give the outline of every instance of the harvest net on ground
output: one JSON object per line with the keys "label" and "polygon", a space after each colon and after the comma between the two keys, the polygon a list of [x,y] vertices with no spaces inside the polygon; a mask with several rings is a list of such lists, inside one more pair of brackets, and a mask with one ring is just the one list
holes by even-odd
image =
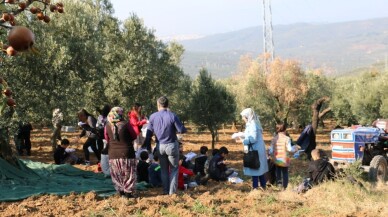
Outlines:
{"label": "harvest net on ground", "polygon": [[64,165],[58,165],[48,164],[26,160],[18,160],[19,168],[12,165],[0,158],[0,201],[14,201],[23,199],[35,195],[47,194],[64,195],[71,193],[71,192],[82,193],[93,191],[102,196],[106,196],[116,193],[110,178],[106,178],[103,174],[99,174],[89,171],[85,171],[66,164]]}

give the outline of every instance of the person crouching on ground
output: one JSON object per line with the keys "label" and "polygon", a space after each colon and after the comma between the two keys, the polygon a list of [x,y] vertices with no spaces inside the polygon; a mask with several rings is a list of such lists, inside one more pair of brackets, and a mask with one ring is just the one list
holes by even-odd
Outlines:
{"label": "person crouching on ground", "polygon": [[315,149],[311,151],[312,160],[314,160],[310,162],[308,166],[307,173],[308,171],[308,177],[304,179],[302,183],[297,187],[297,192],[299,193],[303,193],[307,191],[314,186],[328,180],[333,180],[335,177],[335,170],[333,166],[327,159],[325,154],[323,150],[319,149]]}
{"label": "person crouching on ground", "polygon": [[207,152],[208,152],[208,148],[206,146],[202,146],[200,149],[200,155],[199,155],[195,158],[194,171],[195,174],[200,176],[203,177],[206,175],[205,170],[205,164],[208,159]]}
{"label": "person crouching on ground", "polygon": [[229,176],[234,172],[232,169],[228,169],[226,163],[225,164],[225,159],[229,152],[227,148],[225,147],[221,147],[216,155],[212,157],[212,158],[209,164],[209,174],[210,178],[216,181],[226,181]]}
{"label": "person crouching on ground", "polygon": [[[282,184],[283,188],[286,189],[288,185],[289,178],[288,174],[288,168],[290,165],[290,161],[289,152],[296,152],[299,148],[296,146],[291,146],[291,138],[286,135],[286,126],[283,124],[276,124],[276,132],[277,132],[276,136],[272,139],[269,153],[271,155],[276,167],[276,180],[278,185]],[[282,177],[282,182],[281,180]]]}
{"label": "person crouching on ground", "polygon": [[105,127],[105,139],[107,142],[109,157],[110,170],[112,181],[117,192],[122,196],[129,198],[133,198],[134,196],[136,184],[136,174],[137,164],[135,156],[135,152],[133,142],[136,138],[136,134],[131,125],[123,119],[123,109],[119,107],[113,107],[108,115],[108,122]]}
{"label": "person crouching on ground", "polygon": [[268,166],[265,145],[263,138],[263,130],[259,119],[255,113],[252,108],[248,108],[241,111],[241,115],[246,124],[246,128],[244,132],[244,138],[242,142],[244,146],[244,150],[248,151],[248,145],[252,143],[252,149],[258,151],[260,166],[258,169],[249,168],[244,166],[243,172],[244,170],[244,175],[252,177],[252,185],[253,189],[258,189],[258,182],[260,181],[261,188],[266,189],[266,182],[265,173],[268,172]]}
{"label": "person crouching on ground", "polygon": [[151,164],[148,169],[149,179],[149,183],[154,187],[160,187],[162,186],[161,171],[160,165],[159,163],[159,159],[158,155],[154,155],[154,160]]}
{"label": "person crouching on ground", "polygon": [[54,158],[55,164],[59,165],[61,164],[65,164],[67,163],[72,165],[78,163],[80,163],[81,159],[80,159],[72,152],[76,151],[74,149],[70,149],[68,148],[70,144],[69,140],[67,139],[63,139],[62,141],[61,139],[61,144],[57,147],[54,153]]}
{"label": "person crouching on ground", "polygon": [[[178,189],[182,190],[186,190],[184,185],[187,184],[188,184],[188,182],[187,180],[190,180],[190,176],[191,178],[194,174],[193,171],[184,167],[182,163],[183,163],[184,159],[183,155],[180,155],[179,158],[179,166],[178,183]],[[186,177],[186,181],[185,180]]]}
{"label": "person crouching on ground", "polygon": [[325,154],[323,150],[319,149],[314,149],[311,154],[312,156],[313,161],[309,163],[308,172],[310,180],[312,181],[312,185],[317,185],[325,181],[326,180],[330,180],[334,179],[335,174],[335,170],[332,164],[325,158]]}
{"label": "person crouching on ground", "polygon": [[142,151],[140,154],[140,159],[137,166],[137,181],[140,182],[144,182],[142,181],[149,183],[149,179],[148,168],[150,165],[147,161],[149,157],[149,155],[147,151]]}

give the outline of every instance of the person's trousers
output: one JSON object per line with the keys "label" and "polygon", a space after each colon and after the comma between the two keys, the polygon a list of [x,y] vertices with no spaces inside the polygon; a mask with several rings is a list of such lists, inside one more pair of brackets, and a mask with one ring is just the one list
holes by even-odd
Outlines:
{"label": "person's trousers", "polygon": [[91,148],[95,154],[99,162],[101,158],[101,154],[97,148],[97,140],[93,138],[88,138],[85,143],[84,142],[83,148],[85,159],[85,161],[89,161],[90,159],[90,154],[88,148],[91,147]]}
{"label": "person's trousers", "polygon": [[266,180],[265,175],[260,175],[262,176],[252,176],[252,186],[254,189],[258,188],[258,184],[260,180],[260,186],[264,189],[266,189]]}
{"label": "person's trousers", "polygon": [[[288,185],[289,176],[288,171],[288,167],[284,167],[276,166],[276,178],[277,184],[283,183],[282,184],[283,188],[286,189]],[[282,183],[281,181],[282,178]]]}
{"label": "person's trousers", "polygon": [[166,194],[173,194],[177,191],[178,181],[178,176],[179,150],[179,146],[178,142],[173,142],[175,143],[161,144],[159,146],[159,158],[161,170],[161,176],[163,188],[163,193]]}
{"label": "person's trousers", "polygon": [[25,136],[24,141],[25,148],[27,152],[27,155],[30,156],[31,154],[31,143],[30,136]]}

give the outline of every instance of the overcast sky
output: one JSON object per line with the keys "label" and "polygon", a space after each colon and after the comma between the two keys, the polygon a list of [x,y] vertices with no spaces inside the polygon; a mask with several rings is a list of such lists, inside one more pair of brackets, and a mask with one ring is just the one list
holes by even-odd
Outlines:
{"label": "overcast sky", "polygon": [[[156,30],[156,35],[160,37],[180,35],[208,35],[242,29],[248,27],[262,25],[262,0],[111,0],[115,10],[115,16],[122,20],[128,18],[130,13],[134,13],[144,20],[145,25],[150,28]],[[281,24],[287,24],[304,22],[309,23],[328,23],[367,19],[383,17],[388,17],[388,0],[272,0],[272,19],[274,25]]]}

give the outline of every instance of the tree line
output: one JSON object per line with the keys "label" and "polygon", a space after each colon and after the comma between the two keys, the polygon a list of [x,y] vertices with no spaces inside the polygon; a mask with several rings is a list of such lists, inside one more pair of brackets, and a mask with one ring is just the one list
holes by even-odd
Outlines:
{"label": "tree line", "polygon": [[[184,48],[176,42],[164,43],[156,38],[153,30],[147,28],[139,17],[134,14],[122,22],[113,16],[113,7],[109,0],[64,0],[66,12],[46,25],[40,25],[26,15],[21,15],[20,24],[27,26],[35,33],[38,53],[34,55],[26,53],[13,58],[2,58],[2,73],[12,87],[17,104],[16,110],[19,118],[32,122],[50,124],[53,108],[60,108],[65,115],[65,123],[76,124],[76,112],[82,107],[93,113],[105,104],[118,105],[129,109],[133,103],[138,102],[145,106],[144,111],[149,114],[156,110],[156,99],[162,95],[169,96],[171,103],[171,109],[178,114],[184,122],[191,122],[203,129],[210,130],[214,144],[218,131],[222,124],[240,121],[239,111],[247,107],[252,107],[257,113],[266,129],[273,129],[275,123],[284,122],[292,126],[304,126],[312,122],[316,124],[326,118],[334,118],[340,125],[361,124],[368,124],[374,119],[388,116],[388,94],[384,91],[388,86],[387,71],[380,70],[368,71],[357,76],[341,77],[333,77],[325,76],[322,70],[304,70],[298,61],[277,59],[269,65],[269,74],[265,70],[263,57],[253,58],[245,55],[241,58],[238,70],[232,77],[222,80],[212,79],[211,72],[200,68],[198,77],[193,79],[184,73],[180,65]],[[7,34],[1,34],[3,40]]]}

